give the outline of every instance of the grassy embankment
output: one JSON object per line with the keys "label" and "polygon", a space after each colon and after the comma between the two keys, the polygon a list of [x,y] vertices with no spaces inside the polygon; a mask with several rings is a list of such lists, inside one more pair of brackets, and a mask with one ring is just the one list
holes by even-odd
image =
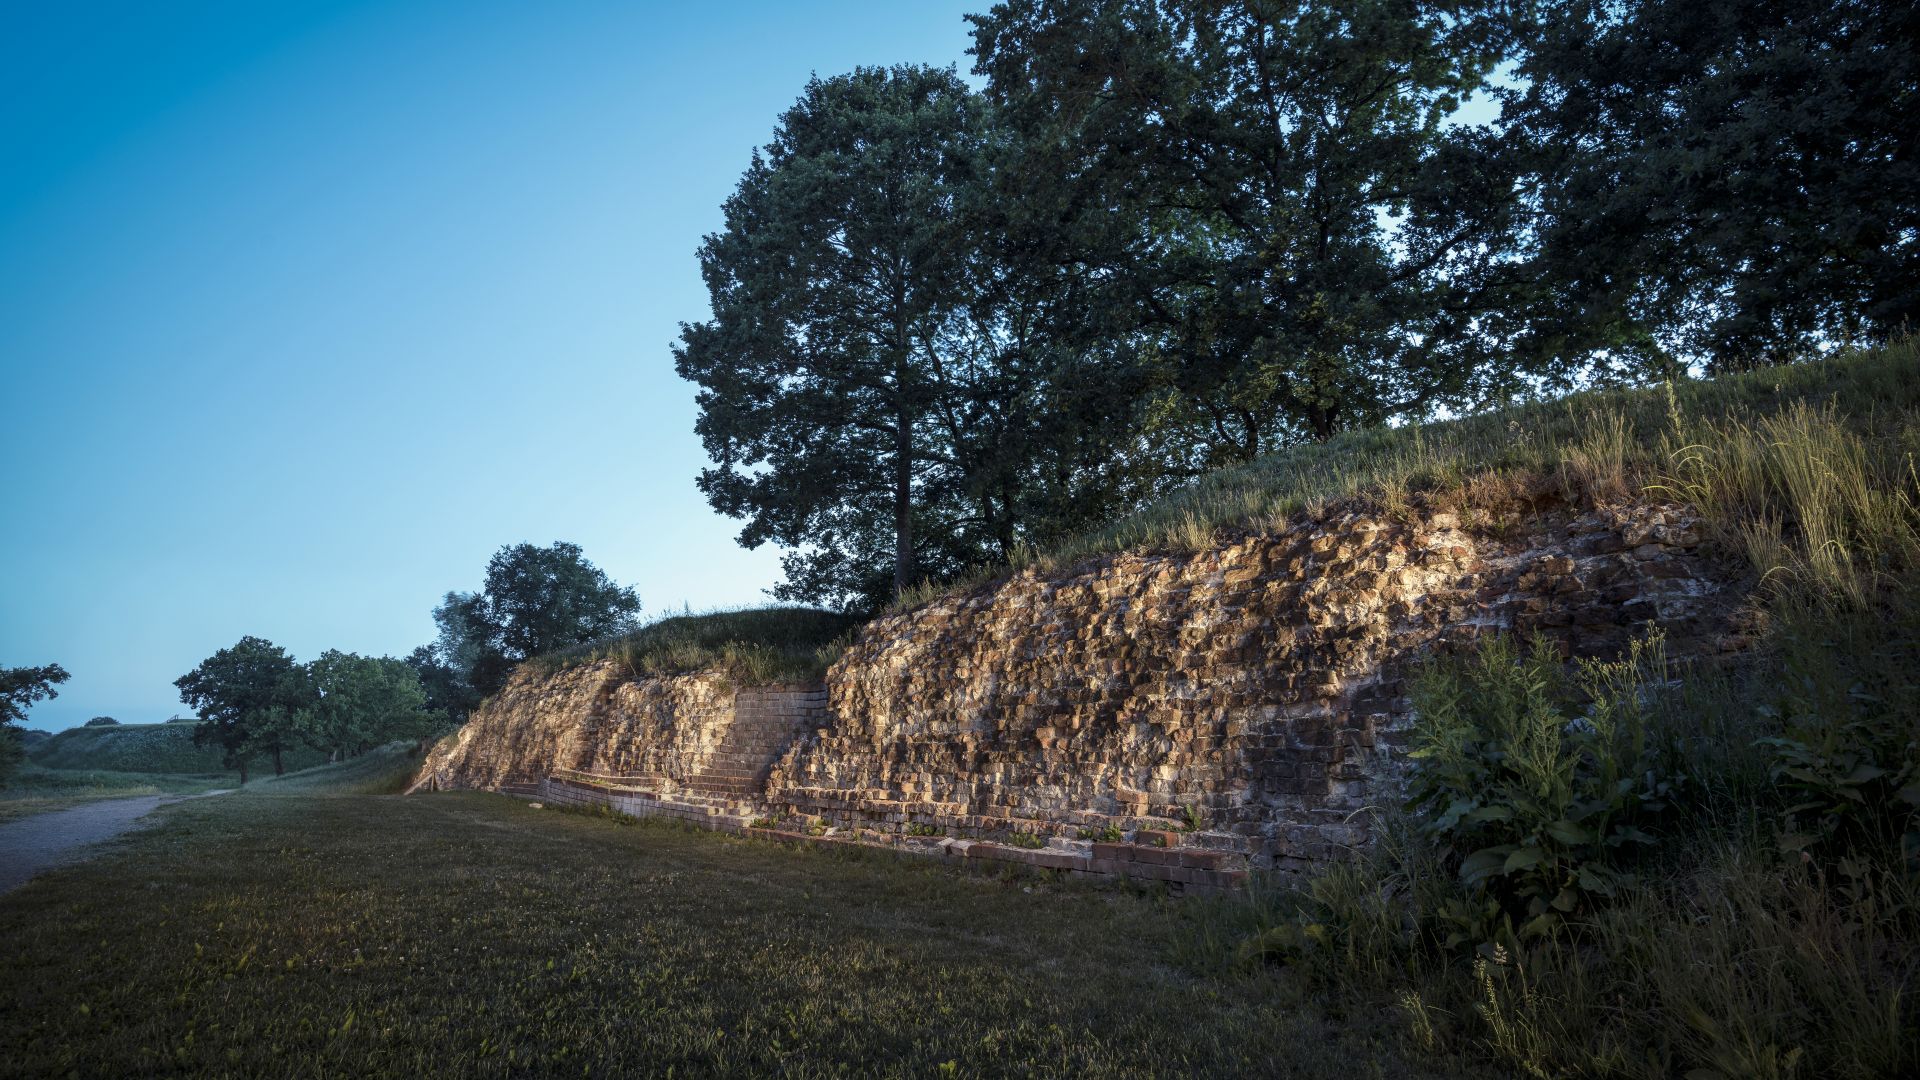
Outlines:
{"label": "grassy embankment", "polygon": [[[222,753],[217,747],[196,747],[192,740],[193,724],[165,723],[70,729],[37,741],[27,749],[27,761],[0,785],[0,822],[104,798],[159,794],[189,794],[239,786],[239,772],[222,768]],[[303,748],[289,752],[285,759],[290,772],[323,763],[325,754]],[[256,763],[254,780],[261,775]]]}
{"label": "grassy embankment", "polygon": [[164,824],[118,844],[99,860],[55,872],[0,900],[0,951],[9,957],[0,989],[0,1075],[399,1076],[432,1075],[1003,1075],[1465,1075],[1456,1061],[1407,1059],[1373,1014],[1327,1015],[1282,975],[1186,966],[1187,946],[1216,909],[1154,895],[967,874],[865,852],[829,852],[529,807],[501,796],[457,793],[397,799],[273,793],[281,784],[168,808]]}
{"label": "grassy embankment", "polygon": [[773,607],[675,616],[661,619],[625,636],[543,656],[528,664],[536,670],[551,671],[603,659],[614,659],[625,665],[635,677],[673,675],[699,671],[720,671],[742,686],[819,680],[861,620],[840,613],[800,607]]}

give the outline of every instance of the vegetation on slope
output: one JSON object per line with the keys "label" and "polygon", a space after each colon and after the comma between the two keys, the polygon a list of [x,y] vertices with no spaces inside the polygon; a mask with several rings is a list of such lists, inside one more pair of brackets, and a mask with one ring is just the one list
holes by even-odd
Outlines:
{"label": "vegetation on slope", "polygon": [[[230,771],[223,766],[223,750],[217,745],[195,746],[191,724],[124,724],[107,727],[82,727],[60,732],[28,749],[30,762],[45,769],[76,770],[100,770],[143,773],[224,774]],[[305,768],[325,760],[325,754],[303,747],[286,751],[285,759],[289,769]]]}
{"label": "vegetation on slope", "polygon": [[[1715,495],[1695,488],[1703,468],[1751,485],[1780,423],[1814,439],[1844,430],[1847,444],[1808,449],[1813,453],[1865,454],[1877,482],[1902,483],[1908,455],[1920,448],[1920,339],[1907,338],[1881,349],[1848,352],[1827,360],[1640,388],[1592,391],[1443,422],[1374,427],[1270,454],[1244,465],[1225,468],[1114,522],[1045,550],[1024,550],[1009,564],[981,568],[959,582],[923,585],[902,595],[898,611],[1028,566],[1050,571],[1096,555],[1139,549],[1198,550],[1237,532],[1284,529],[1292,514],[1356,496],[1389,511],[1416,501],[1466,509],[1497,506],[1513,488],[1550,481],[1575,500],[1620,498],[1635,494],[1696,499]],[[1720,518],[1763,511],[1750,499]],[[1808,422],[1808,408],[1829,410],[1830,423]]]}
{"label": "vegetation on slope", "polygon": [[[1644,492],[1700,507],[1725,555],[1751,562],[1765,631],[1749,654],[1722,664],[1668,665],[1654,638],[1618,665],[1584,665],[1577,678],[1524,643],[1490,641],[1474,655],[1433,660],[1416,680],[1412,801],[1379,811],[1384,843],[1357,862],[1248,904],[1239,934],[1222,929],[1221,956],[1284,965],[1349,1001],[1400,1004],[1412,1037],[1435,1050],[1479,1049],[1533,1076],[1899,1076],[1920,1061],[1920,739],[1920,390],[1912,341],[1877,352],[1701,384],[1655,413],[1656,395],[1610,395],[1569,407],[1551,442],[1538,442],[1517,422],[1508,468],[1562,477],[1573,495],[1608,497]],[[1421,437],[1416,454],[1377,448],[1357,454],[1375,499],[1407,491],[1455,456],[1463,444]],[[1257,473],[1216,489],[1225,508],[1237,494],[1266,496]],[[1471,480],[1436,489],[1472,495]],[[1485,417],[1454,429],[1484,432]]]}
{"label": "vegetation on slope", "polygon": [[535,670],[552,671],[607,658],[621,662],[636,677],[682,674],[699,671],[721,671],[739,685],[763,685],[786,682],[818,681],[861,619],[841,613],[801,607],[772,607],[676,616],[660,620],[625,635],[544,655],[531,662]]}
{"label": "vegetation on slope", "polygon": [[233,785],[237,778],[231,774],[192,774],[101,770],[47,769],[30,763],[10,776],[0,787],[0,823],[103,799],[160,794],[196,794]]}
{"label": "vegetation on slope", "polygon": [[1467,1074],[1454,1060],[1414,1060],[1365,1013],[1333,1020],[1281,976],[1184,967],[1185,944],[1214,908],[1150,895],[972,875],[877,854],[832,852],[547,810],[493,795],[455,793],[399,799],[226,796],[169,807],[165,821],[89,863],[56,871],[0,900],[0,945],[9,963],[0,987],[0,1074],[237,1076],[606,1075],[1114,1076],[1167,1075],[1350,1076],[1360,1061],[1397,1078]]}

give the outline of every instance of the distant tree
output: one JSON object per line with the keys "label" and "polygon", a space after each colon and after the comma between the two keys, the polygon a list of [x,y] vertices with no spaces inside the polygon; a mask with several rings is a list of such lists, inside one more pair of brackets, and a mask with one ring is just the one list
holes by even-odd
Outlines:
{"label": "distant tree", "polygon": [[441,634],[434,648],[439,661],[453,670],[468,700],[496,693],[516,665],[533,657],[623,633],[633,628],[641,603],[633,589],[617,585],[585,558],[579,545],[558,541],[544,548],[525,543],[501,548],[489,561],[483,590],[477,593],[449,593],[433,614]]}
{"label": "distant tree", "polygon": [[53,687],[69,680],[70,674],[57,663],[38,667],[0,668],[0,778],[10,775],[23,755],[21,725],[29,708],[39,701],[56,698],[59,694]]}
{"label": "distant tree", "polygon": [[426,708],[443,716],[448,723],[456,724],[463,723],[469,713],[478,704],[478,698],[471,686],[467,685],[453,665],[442,660],[436,646],[418,646],[405,658],[405,662],[412,668],[426,695]]}
{"label": "distant tree", "polygon": [[240,769],[242,785],[246,782],[248,757],[259,752],[272,756],[276,775],[284,774],[283,753],[299,741],[299,711],[311,702],[312,692],[304,670],[285,650],[264,639],[249,636],[213,655],[176,681],[182,701],[201,716],[193,734],[195,745],[219,745],[224,751],[227,766]]}
{"label": "distant tree", "polygon": [[88,720],[83,726],[90,727],[118,726],[119,722],[115,718],[108,716],[97,716]]}
{"label": "distant tree", "polygon": [[1523,88],[1506,110],[1508,118],[1537,150],[1538,245],[1528,273],[1542,285],[1529,334],[1547,347],[1671,353],[1721,371],[1795,360],[1835,344],[1865,343],[1920,326],[1920,5],[1884,0],[1562,0],[1548,5],[1535,43],[1518,70]]}
{"label": "distant tree", "polygon": [[426,710],[427,696],[414,669],[405,661],[388,658],[370,658],[330,649],[307,666],[307,680],[315,696],[298,714],[300,733],[311,746],[329,753],[331,759],[357,755],[377,745],[397,739],[423,740],[443,721]]}

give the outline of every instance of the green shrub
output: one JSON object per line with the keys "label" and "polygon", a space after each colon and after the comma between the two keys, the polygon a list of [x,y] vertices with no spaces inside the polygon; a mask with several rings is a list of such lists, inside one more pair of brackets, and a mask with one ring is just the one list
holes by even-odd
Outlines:
{"label": "green shrub", "polygon": [[1470,655],[1430,663],[1416,680],[1413,697],[1417,718],[1411,755],[1417,761],[1407,802],[1423,833],[1442,848],[1465,890],[1441,912],[1452,925],[1449,944],[1485,942],[1508,931],[1535,938],[1568,916],[1584,914],[1633,883],[1631,864],[1656,840],[1649,830],[1668,805],[1677,778],[1661,775],[1649,736],[1648,701],[1668,677],[1663,642],[1655,635],[1634,644],[1628,657],[1616,663],[1581,661],[1570,678],[1556,652],[1541,641],[1524,653],[1503,637],[1486,638]]}
{"label": "green shrub", "polygon": [[1015,847],[1032,850],[1044,848],[1047,842],[1045,838],[1037,834],[1024,832],[1013,832],[1007,837],[1007,842]]}

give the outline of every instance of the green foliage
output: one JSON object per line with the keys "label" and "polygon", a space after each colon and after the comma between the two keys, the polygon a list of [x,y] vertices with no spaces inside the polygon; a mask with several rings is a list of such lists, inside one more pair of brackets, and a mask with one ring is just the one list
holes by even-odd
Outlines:
{"label": "green foliage", "polygon": [[285,650],[264,639],[249,636],[211,656],[175,682],[183,702],[202,717],[192,733],[196,745],[218,745],[224,752],[227,767],[238,767],[245,783],[248,758],[259,752],[271,755],[277,774],[284,773],[285,752],[299,741],[297,713],[311,702],[314,693],[304,671]]}
{"label": "green foliage", "polygon": [[1649,704],[1669,678],[1662,642],[1657,636],[1635,643],[1629,656],[1615,664],[1581,660],[1577,677],[1570,682],[1557,652],[1540,641],[1524,656],[1502,637],[1485,639],[1469,657],[1427,665],[1412,693],[1417,719],[1410,756],[1418,763],[1410,779],[1408,808],[1419,816],[1421,830],[1446,851],[1466,890],[1444,913],[1454,925],[1448,945],[1476,944],[1516,930],[1522,939],[1543,936],[1567,918],[1586,914],[1636,883],[1630,868],[1656,840],[1649,830],[1668,806],[1677,778],[1660,775],[1649,736]]}
{"label": "green foliage", "polygon": [[1083,827],[1077,830],[1077,839],[1109,843],[1120,843],[1124,838],[1124,831],[1117,825],[1110,822],[1104,826],[1099,828]]}
{"label": "green foliage", "polygon": [[906,835],[918,837],[933,837],[943,835],[943,830],[934,825],[918,822],[909,822],[905,829]]}
{"label": "green foliage", "polygon": [[57,697],[59,692],[52,687],[68,680],[70,676],[58,663],[39,667],[0,668],[0,780],[4,780],[24,756],[23,740],[18,726],[25,718],[27,710],[39,701]]}
{"label": "green foliage", "polygon": [[424,741],[441,729],[446,722],[444,715],[427,710],[426,694],[414,669],[407,661],[385,658],[370,658],[330,649],[307,666],[308,679],[315,696],[311,703],[301,709],[297,717],[301,737],[317,748],[341,755],[357,755],[377,745],[396,740]]}
{"label": "green foliage", "polygon": [[559,541],[545,548],[524,544],[501,547],[488,562],[483,590],[476,593],[450,592],[433,614],[441,633],[429,655],[411,658],[418,674],[436,686],[441,707],[457,720],[480,699],[499,690],[515,666],[531,658],[601,640],[631,630],[641,605],[633,589],[617,585],[585,558],[579,545]]}
{"label": "green foliage", "polygon": [[1442,123],[1499,61],[1506,36],[1497,5],[1457,4],[1441,9],[1391,2],[1302,5],[1223,4],[1196,0],[1013,0],[973,17],[977,67],[1035,158],[1034,179],[1071,190],[1071,250],[1089,265],[1127,268],[1103,279],[1106,347],[1124,349],[1150,374],[1134,415],[1148,430],[1173,430],[1189,465],[1245,461],[1272,447],[1457,402],[1518,374],[1511,356],[1494,367],[1493,338],[1475,332],[1475,316],[1495,307],[1509,286],[1502,259],[1510,243],[1513,184],[1497,142],[1481,129]]}
{"label": "green foliage", "polygon": [[607,658],[623,663],[635,677],[671,675],[720,670],[740,686],[819,681],[851,632],[861,624],[859,618],[831,611],[797,607],[774,607],[676,616],[662,619],[623,636],[537,657],[533,663],[537,670],[551,671]]}
{"label": "green foliage", "polygon": [[1772,775],[1790,804],[1784,810],[1780,846],[1855,868],[1861,855],[1876,861],[1894,860],[1920,875],[1920,730],[1913,721],[1920,711],[1920,595],[1901,587],[1873,610],[1830,613],[1789,612],[1775,634],[1782,674],[1776,695],[1763,708],[1779,722],[1779,734],[1761,741],[1772,753]]}
{"label": "green foliage", "polygon": [[1802,358],[1836,343],[1886,338],[1920,326],[1920,263],[1913,258],[1913,223],[1920,217],[1920,164],[1911,152],[1911,116],[1920,86],[1920,16],[1912,4],[1877,0],[1636,0],[1627,4],[1584,1],[1543,4],[1540,24],[1525,40],[1505,118],[1514,145],[1530,148],[1529,199],[1537,207],[1528,272],[1539,306],[1518,310],[1533,341],[1543,348],[1613,347],[1624,352],[1676,352],[1721,371]]}
{"label": "green foliage", "polygon": [[1037,850],[1043,848],[1048,844],[1044,836],[1034,833],[1015,831],[1007,835],[1006,840],[1010,845],[1019,848],[1031,850]]}
{"label": "green foliage", "polygon": [[97,716],[88,720],[83,726],[88,727],[96,727],[115,726],[120,723],[115,718],[108,716]]}

